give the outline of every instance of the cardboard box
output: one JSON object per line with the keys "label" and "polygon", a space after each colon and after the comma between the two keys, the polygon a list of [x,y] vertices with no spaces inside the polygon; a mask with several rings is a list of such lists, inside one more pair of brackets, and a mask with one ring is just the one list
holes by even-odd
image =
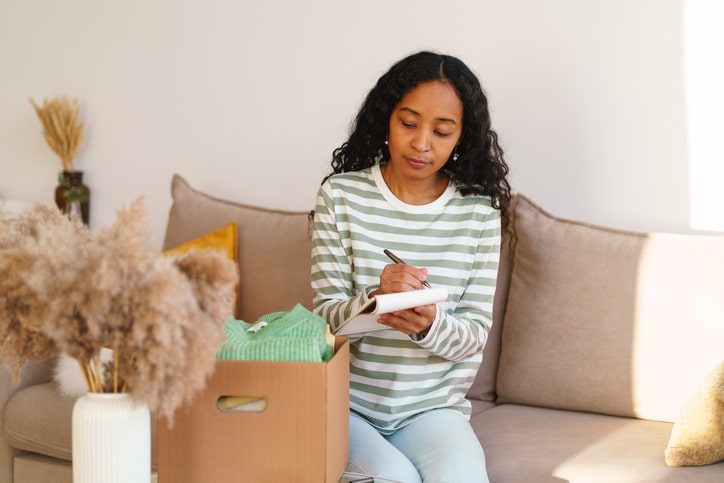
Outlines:
{"label": "cardboard box", "polygon": [[[238,482],[261,483],[284,482],[337,483],[342,476],[348,460],[349,402],[349,341],[338,336],[334,356],[326,363],[305,362],[241,361],[218,360],[205,389],[197,395],[193,403],[176,411],[171,429],[165,419],[158,422],[158,483],[217,483]],[[266,407],[260,411],[260,401],[246,405],[247,411],[222,411],[216,404],[222,396],[250,396],[263,398]]]}

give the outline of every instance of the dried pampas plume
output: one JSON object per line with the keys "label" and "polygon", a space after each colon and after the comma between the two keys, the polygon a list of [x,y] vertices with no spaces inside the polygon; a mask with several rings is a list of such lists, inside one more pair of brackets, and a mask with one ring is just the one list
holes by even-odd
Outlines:
{"label": "dried pampas plume", "polygon": [[[40,205],[20,216],[2,220],[3,225],[0,235],[0,285],[0,355],[3,361],[11,370],[16,380],[25,362],[42,360],[55,355],[58,351],[55,341],[44,332],[43,322],[48,314],[49,306],[28,283],[27,276],[37,266],[64,262],[56,257],[50,257],[54,244],[51,236],[72,239],[80,246],[83,237],[81,225],[63,216],[56,208],[49,205]],[[72,263],[72,257],[68,261]]]}
{"label": "dried pampas plume", "polygon": [[[191,399],[203,387],[215,364],[215,356],[223,341],[223,326],[233,311],[238,266],[220,250],[200,250],[166,256],[150,248],[150,233],[144,202],[140,199],[118,212],[117,221],[111,226],[94,232],[76,219],[65,217],[55,208],[48,205],[37,206],[6,222],[0,234],[0,271],[8,276],[0,277],[0,355],[16,376],[25,362],[43,359],[64,352],[78,360],[91,392],[131,392],[136,399],[146,402],[150,409],[171,420],[176,408]],[[113,349],[113,360],[103,363],[98,359],[102,348]]]}
{"label": "dried pampas plume", "polygon": [[66,96],[43,101],[42,107],[37,105],[32,98],[30,100],[43,126],[45,139],[49,146],[61,159],[64,171],[73,171],[73,161],[81,145],[83,138],[83,123],[78,120],[79,109],[77,99],[70,100]]}

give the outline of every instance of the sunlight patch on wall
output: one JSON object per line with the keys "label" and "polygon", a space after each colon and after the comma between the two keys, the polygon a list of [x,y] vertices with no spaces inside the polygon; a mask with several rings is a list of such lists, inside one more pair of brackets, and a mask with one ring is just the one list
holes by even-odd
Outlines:
{"label": "sunlight patch on wall", "polygon": [[724,287],[724,237],[708,235],[655,233],[649,235],[641,251],[636,279],[636,307],[631,352],[632,408],[637,417],[673,422],[686,401],[697,385],[722,358],[722,343],[724,332],[721,316],[724,305],[722,294]]}
{"label": "sunlight patch on wall", "polygon": [[724,3],[720,0],[687,0],[684,5],[684,57],[690,173],[690,217],[692,229],[724,231],[724,143],[722,139],[724,135],[724,64],[721,56],[724,43],[724,29],[720,29],[724,21]]}

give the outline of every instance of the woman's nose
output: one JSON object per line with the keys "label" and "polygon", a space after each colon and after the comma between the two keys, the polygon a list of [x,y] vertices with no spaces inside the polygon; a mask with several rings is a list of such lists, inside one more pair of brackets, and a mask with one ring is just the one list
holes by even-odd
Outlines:
{"label": "woman's nose", "polygon": [[417,131],[413,137],[412,142],[412,147],[416,150],[422,152],[429,150],[430,146],[429,145],[429,136],[426,132]]}

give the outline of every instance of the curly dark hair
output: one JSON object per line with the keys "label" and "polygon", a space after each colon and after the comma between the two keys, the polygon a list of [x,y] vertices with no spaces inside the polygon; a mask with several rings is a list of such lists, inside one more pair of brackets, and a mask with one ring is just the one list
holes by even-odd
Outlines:
{"label": "curly dark hair", "polygon": [[463,195],[476,194],[490,196],[494,208],[500,210],[503,229],[508,226],[511,189],[506,177],[509,172],[496,132],[492,130],[488,102],[478,79],[463,62],[455,57],[422,50],[397,62],[381,77],[367,96],[356,117],[348,140],[333,152],[331,166],[333,171],[327,178],[333,174],[361,170],[389,160],[389,151],[385,142],[388,134],[389,120],[395,108],[405,94],[420,84],[432,81],[441,81],[452,85],[463,105],[462,133],[457,148],[459,156],[456,162],[451,157],[442,169],[458,187]]}

